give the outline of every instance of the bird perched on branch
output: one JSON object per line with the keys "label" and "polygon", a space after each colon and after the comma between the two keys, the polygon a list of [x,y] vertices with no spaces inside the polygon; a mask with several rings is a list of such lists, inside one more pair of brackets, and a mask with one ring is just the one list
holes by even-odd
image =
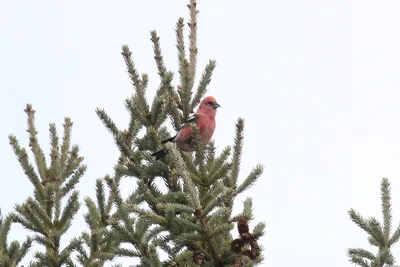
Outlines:
{"label": "bird perched on branch", "polygon": [[[176,135],[170,138],[164,140],[160,143],[163,144],[169,142],[174,142],[180,150],[184,151],[189,152],[195,151],[196,148],[193,140],[191,124],[196,124],[202,137],[204,147],[207,144],[213,135],[216,125],[215,117],[217,110],[220,106],[217,102],[215,98],[211,96],[206,96],[201,102],[195,114],[190,118],[186,122],[178,131]],[[157,160],[165,156],[169,152],[164,148],[152,154],[152,156],[155,156]]]}

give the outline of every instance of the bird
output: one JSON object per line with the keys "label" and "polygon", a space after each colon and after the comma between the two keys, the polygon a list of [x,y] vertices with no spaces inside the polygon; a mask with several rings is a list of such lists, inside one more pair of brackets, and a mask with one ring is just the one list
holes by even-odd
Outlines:
{"label": "bird", "polygon": [[[181,151],[192,152],[196,150],[195,144],[193,143],[192,130],[191,125],[196,124],[202,137],[204,147],[208,143],[212,136],[215,130],[216,124],[215,116],[216,118],[217,109],[221,107],[220,105],[213,96],[207,96],[201,101],[199,106],[196,112],[181,127],[177,132],[175,136],[166,139],[160,142],[164,144],[168,142],[174,142]],[[158,160],[165,156],[169,152],[164,148],[150,155],[155,156],[156,160]]]}

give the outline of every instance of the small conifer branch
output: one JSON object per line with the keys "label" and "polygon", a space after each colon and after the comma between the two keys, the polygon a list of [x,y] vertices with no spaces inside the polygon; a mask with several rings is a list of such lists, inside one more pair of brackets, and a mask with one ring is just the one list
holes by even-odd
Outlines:
{"label": "small conifer branch", "polygon": [[388,240],[390,237],[391,227],[392,221],[392,217],[391,212],[392,214],[391,205],[390,184],[387,178],[382,179],[381,192],[381,201],[382,205],[383,221],[383,231],[385,239]]}
{"label": "small conifer branch", "polygon": [[244,120],[245,119],[239,118],[236,125],[236,135],[234,140],[233,155],[231,166],[231,173],[228,182],[228,186],[232,187],[236,186],[239,175],[240,169],[240,162],[242,153],[243,145]]}
{"label": "small conifer branch", "polygon": [[117,250],[116,248],[116,253],[118,256],[125,257],[132,257],[130,258],[137,257],[141,257],[141,256],[140,252],[130,249],[124,248],[118,248]]}
{"label": "small conifer branch", "polygon": [[242,213],[242,217],[243,217],[248,220],[252,220],[253,218],[252,200],[252,198],[251,197],[247,197],[245,201],[244,202],[244,208]]}
{"label": "small conifer branch", "polygon": [[32,244],[32,239],[29,237],[20,245],[18,241],[13,241],[8,245],[8,235],[12,224],[13,218],[12,220],[13,214],[9,214],[4,218],[2,215],[0,209],[0,266],[17,266],[26,255],[28,252]]}
{"label": "small conifer branch", "polygon": [[182,64],[183,64],[182,69],[181,84],[182,82],[181,86],[178,86],[178,93],[180,97],[180,103],[178,103],[178,107],[180,107],[183,113],[183,121],[186,121],[189,117],[190,113],[194,112],[190,109],[190,104],[192,93],[190,85],[193,83],[192,80],[193,79],[190,75],[189,62],[185,59]]}
{"label": "small conifer branch", "polygon": [[125,209],[128,211],[134,212],[138,214],[138,215],[146,218],[153,223],[159,224],[160,225],[164,225],[166,224],[166,220],[164,217],[157,214],[153,212],[148,211],[138,207],[138,206],[130,204],[127,204]]}
{"label": "small conifer branch", "polygon": [[93,230],[97,228],[101,222],[101,215],[99,211],[97,209],[96,205],[92,199],[88,197],[87,196],[84,200],[85,203],[88,210],[88,213],[84,215],[85,220],[91,230]]}
{"label": "small conifer branch", "polygon": [[195,152],[195,156],[194,163],[198,165],[199,168],[201,173],[204,173],[205,171],[204,165],[205,153],[205,147],[201,144],[203,144],[203,138],[200,132],[200,130],[196,124],[192,124],[194,125],[191,125],[192,131],[192,136],[194,144],[196,149]]}
{"label": "small conifer branch", "polygon": [[4,218],[0,209],[0,251],[7,250],[8,242],[7,243],[8,236],[11,226],[12,220],[11,216],[6,216],[8,217]]}
{"label": "small conifer branch", "polygon": [[251,172],[248,176],[243,182],[242,184],[237,187],[237,194],[239,194],[246,190],[247,189],[257,181],[257,180],[261,175],[263,171],[263,166],[261,165],[257,165]]}
{"label": "small conifer branch", "polygon": [[40,218],[41,222],[44,226],[46,228],[52,228],[53,226],[52,218],[47,213],[47,211],[31,198],[28,198],[27,201],[27,205],[29,205],[33,212]]}
{"label": "small conifer branch", "polygon": [[143,127],[139,120],[134,116],[131,116],[128,128],[126,132],[128,135],[129,133],[129,141],[132,142],[137,136],[137,135],[142,128]]}
{"label": "small conifer branch", "polygon": [[264,222],[262,222],[258,223],[253,229],[253,233],[252,234],[253,238],[257,239],[260,238],[260,237],[265,235],[265,230],[266,226]]}
{"label": "small conifer branch", "polygon": [[[142,181],[138,181],[138,192],[150,207],[155,213],[159,213],[158,212],[157,204],[159,203],[158,195],[159,197],[162,193],[156,188],[155,184],[152,183],[148,185]],[[129,204],[133,204],[135,203],[131,203]]]}
{"label": "small conifer branch", "polygon": [[119,186],[119,178],[118,176],[114,177],[114,179],[108,176],[107,176],[104,178],[110,190],[110,194],[111,194],[114,200],[115,205],[116,204],[118,209],[122,209],[123,208],[122,203],[123,205],[123,202],[120,191]]}
{"label": "small conifer branch", "polygon": [[127,133],[122,132],[115,136],[115,142],[117,146],[123,154],[125,157],[133,159],[133,148],[129,146],[131,145],[127,140],[131,139],[125,135]]}
{"label": "small conifer branch", "polygon": [[79,155],[79,146],[75,145],[73,145],[69,153],[66,164],[65,165],[65,170],[63,173],[62,180],[64,180],[68,177],[72,175],[79,166],[85,166],[80,164],[82,163],[84,158],[80,156]]}
{"label": "small conifer branch", "polygon": [[73,191],[71,195],[68,199],[64,209],[62,213],[60,221],[61,221],[62,225],[69,223],[73,218],[76,214],[80,207],[79,200],[79,194],[77,191]]}
{"label": "small conifer branch", "polygon": [[181,245],[182,246],[187,246],[187,245],[191,246],[195,246],[197,242],[201,242],[202,241],[204,237],[203,238],[202,234],[193,232],[191,233],[186,233],[184,232],[178,236],[174,238],[174,242]]}
{"label": "small conifer branch", "polygon": [[35,117],[34,115],[36,111],[32,108],[32,105],[28,104],[27,103],[25,111],[24,110],[27,115],[27,121],[28,127],[27,131],[29,134],[29,145],[34,155],[35,160],[38,172],[40,176],[43,180],[46,179],[46,161],[44,153],[39,144],[37,138],[37,133],[38,133],[35,126]]}
{"label": "small conifer branch", "polygon": [[83,243],[89,248],[89,253],[81,246],[78,251],[79,251],[78,260],[84,266],[102,266],[105,262],[114,258],[114,251],[119,245],[118,241],[112,237],[112,233],[106,228],[110,226],[109,221],[112,217],[111,213],[111,208],[108,208],[113,200],[112,198],[108,198],[108,203],[106,203],[106,196],[102,179],[96,179],[96,203],[89,197],[85,198],[86,207],[88,208],[88,212],[84,216],[85,220],[88,225],[90,230],[90,234],[86,232],[82,233],[82,237]]}
{"label": "small conifer branch", "polygon": [[30,207],[29,203],[28,205],[30,199],[28,199],[28,202],[21,205],[22,204],[18,204],[15,206],[15,210],[22,216],[18,216],[14,217],[15,222],[19,223],[23,226],[28,229],[39,233],[43,235],[46,235],[46,231],[45,226],[41,221],[36,214],[34,214]]}
{"label": "small conifer branch", "polygon": [[191,204],[195,210],[201,210],[200,200],[199,199],[195,190],[195,188],[190,178],[189,179],[190,175],[188,171],[187,171],[182,158],[176,147],[176,145],[171,143],[167,143],[169,144],[166,144],[166,148],[170,151],[173,160],[178,171],[184,182],[189,194]]}
{"label": "small conifer branch", "polygon": [[225,186],[218,182],[216,182],[209,188],[202,197],[201,199],[201,203],[207,203],[211,201],[216,196],[220,195],[226,188]]}
{"label": "small conifer branch", "polygon": [[383,217],[383,224],[373,217],[365,219],[358,213],[351,208],[348,212],[352,221],[355,223],[369,235],[368,240],[370,244],[378,248],[378,252],[376,255],[366,250],[359,248],[355,249],[351,248],[347,250],[348,257],[350,262],[357,264],[360,266],[378,266],[393,265],[395,261],[391,251],[391,246],[396,242],[397,242],[400,236],[400,227],[396,229],[391,236],[391,217],[392,219],[391,209],[390,184],[387,178],[383,178],[381,182],[381,201]]}
{"label": "small conifer branch", "polygon": [[389,240],[389,244],[390,246],[396,243],[397,243],[400,238],[400,225],[399,225],[394,232]]}
{"label": "small conifer branch", "polygon": [[216,174],[224,163],[226,162],[231,152],[231,148],[230,146],[226,146],[219,156],[216,158],[215,158],[208,164],[209,174],[211,177],[215,175],[217,175]]}
{"label": "small conifer branch", "polygon": [[215,172],[211,174],[212,173],[209,173],[209,177],[207,181],[207,184],[210,185],[214,183],[222,177],[226,177],[230,168],[229,164],[224,163],[222,164],[221,164],[219,169]]}
{"label": "small conifer branch", "polygon": [[178,50],[178,57],[180,80],[180,84],[178,87],[178,94],[181,99],[173,104],[177,105],[183,112],[183,121],[186,121],[189,117],[190,111],[191,111],[190,107],[190,103],[194,78],[191,74],[190,67],[190,63],[186,57],[184,39],[183,32],[184,26],[184,22],[183,18],[179,18],[177,23],[176,30],[176,36],[177,44],[176,46]]}
{"label": "small conifer branch", "polygon": [[210,165],[215,159],[216,148],[214,140],[210,140],[206,148],[205,155],[206,162],[209,167]]}
{"label": "small conifer branch", "polygon": [[371,234],[371,232],[365,219],[357,212],[354,209],[350,209],[348,213],[352,221],[356,224],[362,229],[369,234]]}
{"label": "small conifer branch", "polygon": [[87,166],[85,165],[80,165],[72,175],[70,179],[65,183],[61,190],[61,197],[63,197],[67,194],[72,190],[73,190],[85,173],[87,169]]}
{"label": "small conifer branch", "polygon": [[121,53],[124,59],[127,69],[127,71],[131,79],[131,81],[137,91],[140,90],[141,90],[141,81],[139,73],[136,68],[134,63],[132,59],[132,53],[127,45],[123,45],[122,47],[122,51]]}
{"label": "small conifer branch", "polygon": [[153,101],[152,108],[151,106],[152,122],[153,126],[157,128],[161,126],[168,114],[168,106],[166,105],[165,104],[168,92],[172,90],[173,74],[172,72],[166,71],[163,75],[161,83],[159,88],[156,92],[156,95]]}
{"label": "small conifer branch", "polygon": [[70,118],[68,118],[68,117],[64,119],[64,123],[63,125],[64,129],[63,140],[61,147],[60,166],[64,169],[61,171],[64,171],[66,166],[66,163],[68,155],[69,149],[70,151],[71,141],[70,143],[71,138],[72,126],[73,124]]}
{"label": "small conifer branch", "polygon": [[229,217],[232,211],[230,208],[226,207],[221,207],[214,212],[215,213],[210,214],[207,218],[208,225],[211,227],[215,226],[219,224],[221,220],[221,218],[225,220],[229,220]]}
{"label": "small conifer branch", "polygon": [[10,143],[19,162],[22,168],[30,181],[33,185],[35,189],[35,195],[37,196],[38,200],[43,201],[45,198],[45,193],[42,185],[37,174],[35,172],[34,168],[29,162],[28,156],[25,149],[20,147],[19,143],[17,139],[14,135],[9,135],[9,139]]}
{"label": "small conifer branch", "polygon": [[160,37],[158,36],[156,31],[154,30],[155,31],[151,31],[151,40],[153,44],[154,55],[154,59],[155,59],[158,71],[158,73],[161,79],[164,79],[164,76],[166,72],[166,68],[165,66],[163,57],[160,45]]}
{"label": "small conifer branch", "polygon": [[98,116],[105,126],[112,134],[114,137],[117,136],[120,131],[117,127],[115,123],[113,121],[108,115],[105,111],[106,110],[98,108],[97,107],[96,112]]}
{"label": "small conifer branch", "polygon": [[125,46],[122,46],[122,51],[121,53],[123,57],[126,64],[127,70],[130,76],[132,83],[136,90],[135,98],[136,96],[138,99],[137,103],[140,110],[143,114],[148,114],[149,112],[149,106],[148,106],[145,94],[146,93],[146,89],[148,82],[148,76],[145,74],[142,75],[142,78],[139,78],[139,74],[136,68],[132,58],[132,53],[127,45],[123,45]]}
{"label": "small conifer branch", "polygon": [[182,120],[181,114],[179,110],[179,104],[180,102],[178,94],[173,90],[169,90],[168,99],[166,104],[168,108],[170,119],[173,126],[176,131],[180,129]]}
{"label": "small conifer branch", "polygon": [[188,25],[189,27],[189,37],[190,45],[189,49],[190,67],[190,76],[192,79],[192,81],[194,81],[196,72],[197,58],[198,51],[197,44],[197,17],[199,12],[197,9],[197,5],[196,0],[191,0],[189,5],[188,3],[188,5],[190,17]]}
{"label": "small conifer branch", "polygon": [[195,176],[195,179],[199,180],[199,178],[201,175],[201,174],[197,168],[197,167],[194,162],[191,156],[188,155],[190,154],[184,153],[181,154],[183,160],[184,160],[185,165],[189,172],[191,173],[192,177]]}
{"label": "small conifer branch", "polygon": [[204,208],[202,210],[202,216],[206,216],[210,214],[209,213],[213,211],[216,207],[221,206],[221,199],[228,194],[227,190],[223,190],[219,195],[214,195],[214,197],[208,201]]}
{"label": "small conifer branch", "polygon": [[51,159],[50,168],[49,172],[53,179],[59,181],[61,181],[61,170],[60,161],[59,142],[59,138],[57,132],[56,127],[54,123],[50,123],[49,129],[50,133],[51,153],[50,152]]}
{"label": "small conifer branch", "polygon": [[178,203],[158,203],[157,206],[158,210],[162,210],[166,212],[169,211],[173,211],[173,213],[177,212],[182,213],[187,213],[192,214],[195,212],[194,208],[189,206]]}
{"label": "small conifer branch", "polygon": [[179,18],[177,22],[175,30],[176,34],[176,45],[178,52],[178,53],[179,72],[181,80],[181,84],[183,84],[182,82],[182,78],[185,71],[184,61],[186,60],[184,37],[183,30],[184,32],[184,20],[183,18]]}
{"label": "small conifer branch", "polygon": [[371,260],[371,261],[375,259],[375,255],[368,251],[364,249],[358,248],[356,249],[350,249],[348,250],[348,254],[349,256],[353,256],[361,258],[365,258]]}
{"label": "small conifer branch", "polygon": [[104,224],[108,212],[106,210],[106,201],[104,185],[102,180],[101,179],[97,179],[96,182],[96,195],[97,203],[100,215],[101,215],[101,220]]}
{"label": "small conifer branch", "polygon": [[208,64],[207,64],[200,80],[199,83],[196,93],[193,98],[191,104],[191,109],[194,109],[200,102],[200,101],[208,90],[208,87],[211,82],[213,72],[217,64],[215,60],[210,60]]}
{"label": "small conifer branch", "polygon": [[144,111],[140,106],[138,103],[140,100],[138,96],[137,95],[133,95],[132,97],[126,99],[125,102],[125,106],[131,115],[132,116],[136,118],[142,125],[146,127],[150,126],[151,119],[151,115],[149,111]]}
{"label": "small conifer branch", "polygon": [[57,266],[61,266],[69,262],[72,263],[69,258],[71,253],[72,253],[78,249],[81,245],[82,244],[82,240],[78,238],[75,238],[71,239],[68,245],[59,253],[58,262],[59,265]]}
{"label": "small conifer branch", "polygon": [[378,246],[386,246],[386,242],[385,238],[383,234],[383,228],[381,224],[374,218],[370,218],[368,221],[368,225],[372,233],[371,236],[372,237],[374,241],[373,240],[372,244]]}
{"label": "small conifer branch", "polygon": [[[195,222],[192,222],[188,219],[182,217],[184,216],[177,217],[176,215],[176,211],[173,206],[172,208],[170,205],[171,209],[172,210],[167,210],[167,214],[172,215],[170,216],[172,217],[168,218],[170,222],[179,227],[183,229],[187,229],[187,230],[191,229],[191,231],[198,233],[202,232],[203,230],[201,226]],[[184,232],[186,231],[181,231]]]}

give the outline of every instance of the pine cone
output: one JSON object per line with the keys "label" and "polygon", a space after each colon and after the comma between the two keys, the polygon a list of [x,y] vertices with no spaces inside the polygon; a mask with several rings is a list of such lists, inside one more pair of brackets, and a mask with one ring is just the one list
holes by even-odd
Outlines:
{"label": "pine cone", "polygon": [[205,254],[199,251],[197,252],[195,252],[193,256],[193,260],[197,265],[201,265],[205,263]]}

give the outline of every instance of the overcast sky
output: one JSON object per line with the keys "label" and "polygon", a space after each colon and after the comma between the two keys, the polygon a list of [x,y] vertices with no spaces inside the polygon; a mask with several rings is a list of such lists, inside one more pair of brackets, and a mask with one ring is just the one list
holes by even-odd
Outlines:
{"label": "overcast sky", "polygon": [[[377,216],[380,220],[380,179],[387,176],[392,183],[395,225],[400,221],[400,107],[399,102],[400,74],[399,1],[311,1],[199,0],[199,73],[210,58],[216,59],[218,63],[209,91],[222,105],[217,117],[217,128],[214,137],[219,149],[233,142],[235,122],[239,116],[244,117],[246,130],[241,176],[242,180],[257,163],[265,164],[265,171],[257,184],[236,200],[236,211],[240,211],[244,197],[253,196],[256,219],[249,227],[262,220],[267,224],[266,236],[259,242],[265,247],[265,266],[283,267],[290,266],[326,267],[351,266],[345,253],[348,247],[369,248],[366,235],[348,218],[347,211],[352,207],[365,216]],[[32,187],[20,167],[8,143],[8,134],[14,133],[25,147],[28,143],[24,105],[31,102],[36,110],[36,122],[42,147],[49,153],[48,123],[56,121],[60,133],[64,116],[70,116],[74,122],[73,143],[80,145],[88,170],[79,186],[81,197],[94,195],[95,179],[110,173],[119,153],[110,135],[95,114],[95,107],[104,107],[120,127],[126,127],[129,118],[124,106],[124,99],[133,93],[120,51],[121,45],[129,44],[139,71],[150,75],[149,97],[153,96],[159,82],[148,33],[155,28],[159,33],[167,67],[176,73],[177,65],[174,27],[179,16],[187,17],[186,0],[72,1],[67,2],[55,1],[0,1],[0,111],[2,122],[0,129],[0,175],[3,181],[0,191],[0,206],[5,213],[32,194]],[[68,234],[68,239],[77,235],[86,227],[80,215]],[[19,227],[12,227],[11,238],[21,239],[27,234]],[[400,262],[399,244],[393,251]],[[28,263],[32,258],[31,252],[23,263]]]}

